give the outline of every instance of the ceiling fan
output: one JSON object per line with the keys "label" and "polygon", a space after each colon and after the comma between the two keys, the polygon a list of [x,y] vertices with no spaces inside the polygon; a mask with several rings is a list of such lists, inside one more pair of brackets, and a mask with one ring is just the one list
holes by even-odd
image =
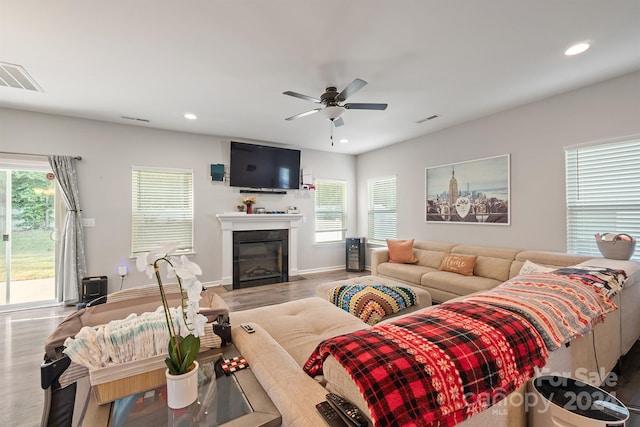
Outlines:
{"label": "ceiling fan", "polygon": [[303,117],[322,111],[326,117],[332,122],[334,126],[341,126],[345,123],[340,115],[347,109],[376,110],[385,110],[388,104],[376,103],[344,103],[349,97],[364,87],[367,83],[366,81],[356,78],[339,93],[336,87],[332,86],[327,87],[324,93],[318,98],[305,95],[290,91],[283,92],[283,94],[314,102],[323,106],[286,118],[288,121]]}

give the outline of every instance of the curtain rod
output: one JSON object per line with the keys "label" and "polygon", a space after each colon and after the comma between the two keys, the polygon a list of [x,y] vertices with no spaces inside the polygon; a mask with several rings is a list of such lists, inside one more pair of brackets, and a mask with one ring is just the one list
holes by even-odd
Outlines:
{"label": "curtain rod", "polygon": [[[0,151],[0,154],[8,154],[17,155],[36,156],[48,156],[50,155],[42,154],[25,153],[15,152],[8,152]],[[73,159],[78,160],[82,160],[82,156],[73,156]]]}

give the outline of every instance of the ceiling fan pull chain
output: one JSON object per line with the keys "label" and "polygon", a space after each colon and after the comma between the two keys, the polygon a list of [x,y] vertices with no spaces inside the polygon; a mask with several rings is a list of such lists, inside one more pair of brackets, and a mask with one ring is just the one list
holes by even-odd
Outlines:
{"label": "ceiling fan pull chain", "polygon": [[330,140],[332,148],[334,146],[333,137],[333,122],[331,121],[329,121],[330,127]]}

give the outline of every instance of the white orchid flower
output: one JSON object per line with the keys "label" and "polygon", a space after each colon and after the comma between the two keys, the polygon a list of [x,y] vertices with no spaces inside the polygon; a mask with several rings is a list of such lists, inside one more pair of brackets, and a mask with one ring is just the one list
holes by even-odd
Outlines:
{"label": "white orchid flower", "polygon": [[197,337],[204,336],[205,332],[205,325],[207,321],[206,316],[199,314],[195,314],[192,318],[188,318],[187,323],[191,329],[190,333]]}
{"label": "white orchid flower", "polygon": [[170,243],[155,249],[147,253],[142,253],[137,256],[136,262],[136,266],[139,271],[144,271],[151,280],[155,273],[153,265],[157,260],[165,257],[173,253],[177,250],[178,246],[176,243]]}
{"label": "white orchid flower", "polygon": [[174,263],[174,268],[175,272],[182,280],[186,280],[195,279],[197,275],[201,275],[202,271],[200,267],[195,263],[191,261],[184,255],[182,255],[177,263]]}
{"label": "white orchid flower", "polygon": [[153,263],[149,263],[148,258],[149,253],[142,253],[137,256],[136,262],[136,266],[138,271],[144,271],[150,279],[153,277],[154,273]]}
{"label": "white orchid flower", "polygon": [[188,300],[197,303],[202,298],[201,294],[203,287],[200,281],[194,279],[190,280],[183,281],[183,289],[187,292],[187,296]]}

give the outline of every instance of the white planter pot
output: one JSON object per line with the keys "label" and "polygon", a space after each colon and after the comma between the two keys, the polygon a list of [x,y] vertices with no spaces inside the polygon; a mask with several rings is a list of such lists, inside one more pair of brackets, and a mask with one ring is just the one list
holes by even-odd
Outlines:
{"label": "white planter pot", "polygon": [[170,374],[168,369],[166,370],[167,388],[167,403],[170,409],[179,409],[187,407],[197,399],[198,395],[198,371],[199,365],[197,361],[194,361],[195,367],[190,371],[181,375],[174,375]]}

